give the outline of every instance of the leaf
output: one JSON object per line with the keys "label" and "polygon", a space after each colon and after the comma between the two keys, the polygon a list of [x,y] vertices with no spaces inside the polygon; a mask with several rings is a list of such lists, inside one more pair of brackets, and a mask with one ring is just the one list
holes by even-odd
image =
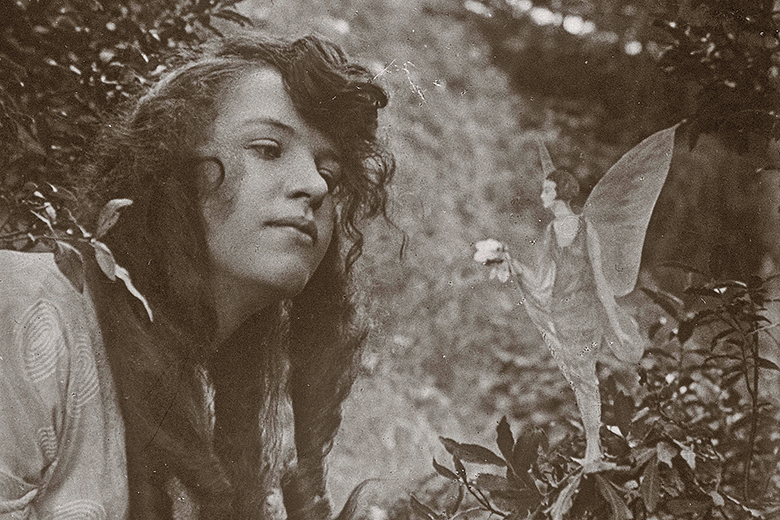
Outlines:
{"label": "leaf", "polygon": [[415,497],[412,494],[410,497],[410,503],[413,511],[419,515],[426,518],[430,520],[437,520],[439,517],[439,515],[429,507],[421,502]]}
{"label": "leaf", "polygon": [[461,504],[463,500],[465,495],[464,486],[460,485],[458,488],[458,494],[456,500],[449,506],[445,510],[448,516],[448,517],[452,517],[457,511]]}
{"label": "leaf", "polygon": [[640,288],[650,299],[664,310],[668,314],[675,319],[679,320],[682,315],[684,308],[684,302],[675,296],[669,293],[661,291],[657,291],[644,287]]}
{"label": "leaf", "polygon": [[539,436],[532,431],[526,430],[519,435],[515,443],[513,450],[512,465],[518,476],[523,476],[537,459],[538,455]]}
{"label": "leaf", "polygon": [[717,334],[711,339],[710,344],[711,348],[715,348],[718,342],[723,339],[731,335],[736,333],[736,329],[728,328],[724,330]]}
{"label": "leaf", "polygon": [[367,479],[356,486],[350,493],[341,511],[335,519],[336,520],[348,520],[360,517],[357,513],[361,503],[366,501],[363,491],[371,484],[378,481],[375,479]]}
{"label": "leaf", "polygon": [[673,512],[675,516],[679,517],[691,513],[701,513],[709,509],[710,509],[710,504],[702,500],[689,498],[672,498],[665,503],[665,509],[669,512]]}
{"label": "leaf", "polygon": [[98,264],[103,273],[112,281],[116,281],[116,271],[117,265],[112,253],[108,247],[102,242],[96,240],[91,242],[95,253],[95,257]]}
{"label": "leaf", "polygon": [[453,455],[453,463],[455,467],[457,475],[459,476],[461,480],[465,482],[467,479],[467,474],[464,466],[460,459],[457,456]]}
{"label": "leaf", "polygon": [[684,344],[690,339],[694,332],[696,327],[696,323],[694,318],[694,320],[685,320],[680,323],[678,330],[677,337],[680,344]]}
{"label": "leaf", "polygon": [[674,268],[679,269],[687,273],[697,274],[703,277],[708,277],[703,271],[681,261],[672,261],[674,260],[661,263],[660,266]]}
{"label": "leaf", "polygon": [[83,293],[84,283],[85,278],[83,257],[80,251],[73,246],[65,242],[60,241],[56,241],[54,251],[54,261],[60,271],[70,282],[79,293]]}
{"label": "leaf", "polygon": [[720,292],[716,291],[713,287],[707,286],[691,286],[683,290],[684,294],[700,296],[706,298],[710,297],[717,298],[721,296]]}
{"label": "leaf", "polygon": [[713,501],[713,504],[717,507],[722,507],[725,505],[725,501],[722,495],[716,491],[715,490],[711,490],[708,494],[710,495]]}
{"label": "leaf", "polygon": [[252,20],[244,16],[233,10],[227,9],[213,12],[213,16],[225,19],[237,24],[243,27],[246,26],[252,26],[253,24]]}
{"label": "leaf", "polygon": [[695,471],[696,465],[696,457],[694,452],[689,446],[685,446],[680,450],[680,455],[686,462],[691,469]]}
{"label": "leaf", "polygon": [[758,364],[759,368],[774,370],[780,372],[780,367],[771,361],[767,359],[763,358],[758,358]]}
{"label": "leaf", "polygon": [[471,463],[495,465],[501,467],[506,465],[505,461],[490,450],[481,446],[473,444],[462,444],[447,438],[440,437],[441,442],[443,443],[446,450],[458,458],[462,461]]}
{"label": "leaf", "polygon": [[497,475],[485,473],[481,473],[476,476],[475,485],[480,489],[492,493],[498,491],[507,491],[512,489],[512,487],[507,479]]}
{"label": "leaf", "polygon": [[660,441],[657,445],[657,450],[658,460],[663,463],[672,468],[672,461],[673,457],[677,455],[678,451],[676,447],[664,441]]}
{"label": "leaf", "polygon": [[490,493],[490,498],[499,509],[506,511],[518,511],[534,509],[538,506],[541,500],[541,496],[536,488],[523,490],[513,489],[504,491],[498,490]]}
{"label": "leaf", "polygon": [[127,270],[117,264],[115,268],[116,277],[122,280],[130,293],[140,301],[143,305],[151,322],[153,322],[153,313],[151,308],[144,296],[136,289],[132,283],[130,276]]}
{"label": "leaf", "polygon": [[641,480],[640,489],[640,493],[647,510],[652,513],[656,510],[660,496],[661,488],[660,475],[657,457],[650,460],[645,469]]}
{"label": "leaf", "polygon": [[97,228],[95,234],[96,238],[101,238],[118,222],[120,215],[120,210],[132,204],[132,200],[128,199],[112,199],[106,203],[99,214]]}
{"label": "leaf", "polygon": [[573,503],[573,499],[577,492],[582,477],[582,473],[578,473],[560,493],[549,510],[551,520],[563,520],[565,516],[571,508]]}
{"label": "leaf", "polygon": [[597,474],[595,476],[597,484],[601,494],[608,502],[612,511],[612,520],[628,520],[633,518],[632,514],[625,502],[616,491],[611,482],[610,482],[601,475]]}
{"label": "leaf", "polygon": [[622,391],[618,391],[614,399],[613,413],[616,424],[620,429],[622,434],[625,436],[631,431],[632,420],[635,413],[635,405],[633,399]]}
{"label": "leaf", "polygon": [[453,472],[447,468],[439,464],[434,457],[433,462],[433,466],[437,473],[442,476],[451,480],[459,481],[459,477]]}
{"label": "leaf", "polygon": [[497,444],[501,453],[507,462],[511,462],[512,458],[514,443],[514,438],[509,424],[505,416],[503,416],[500,421],[497,427]]}
{"label": "leaf", "polygon": [[449,453],[454,455],[457,449],[460,444],[452,439],[439,436],[440,443],[442,443],[444,447]]}

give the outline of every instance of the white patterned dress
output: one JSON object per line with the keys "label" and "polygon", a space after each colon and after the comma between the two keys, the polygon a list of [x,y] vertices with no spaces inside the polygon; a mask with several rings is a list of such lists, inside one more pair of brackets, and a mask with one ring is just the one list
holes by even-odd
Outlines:
{"label": "white patterned dress", "polygon": [[[123,425],[94,307],[87,288],[81,295],[60,272],[49,253],[23,253],[0,249],[0,520],[83,520],[126,519],[128,514],[128,489]],[[281,493],[281,475],[295,466],[292,408],[288,395],[283,395],[273,424],[278,425],[277,438],[264,440],[278,445],[281,455],[274,486],[262,507],[268,520],[284,520],[286,516]],[[198,508],[179,481],[168,482],[167,491],[173,500],[173,520],[199,519]],[[210,414],[213,424],[213,409],[203,411]]]}
{"label": "white patterned dress", "polygon": [[51,254],[0,250],[0,520],[23,519],[83,520],[122,519],[127,516],[128,498],[123,425],[91,298],[78,292],[58,270]]}

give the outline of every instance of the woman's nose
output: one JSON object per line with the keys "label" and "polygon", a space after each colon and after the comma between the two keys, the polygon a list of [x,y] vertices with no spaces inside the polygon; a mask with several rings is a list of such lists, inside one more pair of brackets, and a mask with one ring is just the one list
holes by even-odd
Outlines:
{"label": "woman's nose", "polygon": [[319,208],[324,198],[327,194],[329,190],[328,185],[324,177],[320,173],[315,159],[307,154],[303,154],[298,159],[293,166],[294,170],[288,180],[288,196],[291,198],[305,198],[310,206],[315,210]]}

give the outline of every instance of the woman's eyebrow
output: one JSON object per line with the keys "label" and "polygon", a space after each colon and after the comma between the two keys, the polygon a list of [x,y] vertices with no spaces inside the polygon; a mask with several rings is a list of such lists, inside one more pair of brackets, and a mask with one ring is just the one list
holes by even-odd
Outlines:
{"label": "woman's eyebrow", "polygon": [[242,126],[247,127],[262,125],[265,125],[273,127],[287,134],[294,135],[296,132],[295,128],[275,118],[271,117],[259,116],[261,117],[253,117],[242,122]]}

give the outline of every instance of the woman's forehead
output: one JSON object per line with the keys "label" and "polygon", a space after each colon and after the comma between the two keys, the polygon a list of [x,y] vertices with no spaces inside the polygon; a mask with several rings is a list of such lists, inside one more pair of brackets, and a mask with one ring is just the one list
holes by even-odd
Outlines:
{"label": "woman's forehead", "polygon": [[238,76],[224,92],[217,106],[217,112],[213,128],[219,133],[220,129],[229,133],[250,132],[258,128],[271,128],[291,136],[297,135],[313,142],[319,142],[324,145],[328,143],[328,139],[308,124],[297,111],[284,84],[281,74],[276,69],[269,67],[257,67]]}

